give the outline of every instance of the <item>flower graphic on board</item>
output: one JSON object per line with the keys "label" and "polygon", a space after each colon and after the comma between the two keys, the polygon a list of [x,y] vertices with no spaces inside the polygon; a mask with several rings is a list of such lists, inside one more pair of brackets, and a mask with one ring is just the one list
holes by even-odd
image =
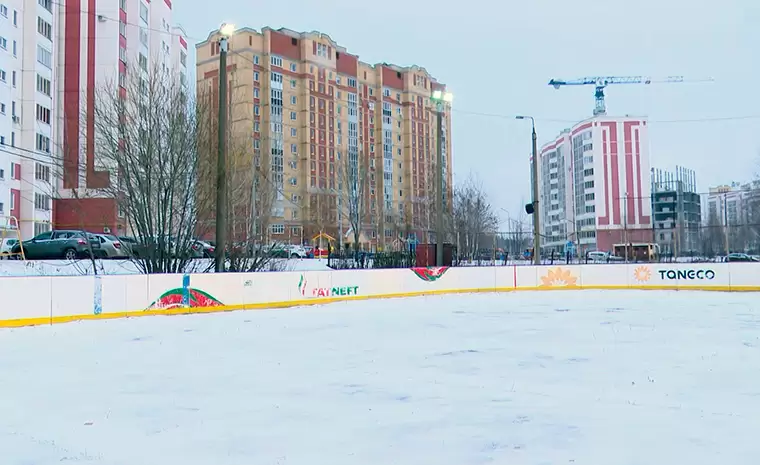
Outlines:
{"label": "flower graphic on board", "polygon": [[165,292],[148,307],[147,310],[158,309],[167,309],[187,307],[192,308],[211,307],[224,305],[218,299],[203,291],[192,288],[176,288]]}
{"label": "flower graphic on board", "polygon": [[539,287],[575,287],[577,284],[577,279],[570,270],[559,267],[554,268],[550,268],[545,276],[540,277],[541,281]]}
{"label": "flower graphic on board", "polygon": [[651,278],[652,274],[650,268],[646,266],[640,266],[634,269],[634,279],[639,282],[648,282]]}
{"label": "flower graphic on board", "polygon": [[415,273],[415,275],[422,280],[428,282],[432,282],[438,280],[447,271],[449,267],[415,267],[410,269]]}

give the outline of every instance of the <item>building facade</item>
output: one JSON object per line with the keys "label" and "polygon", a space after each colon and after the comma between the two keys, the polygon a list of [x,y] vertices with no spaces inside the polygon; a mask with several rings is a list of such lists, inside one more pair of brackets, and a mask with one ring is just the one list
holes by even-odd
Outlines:
{"label": "building facade", "polygon": [[736,183],[710,188],[707,194],[703,195],[703,227],[714,252],[737,252],[760,253],[760,180],[747,183]]}
{"label": "building facade", "polygon": [[[243,27],[230,36],[228,57],[229,101],[230,146],[248,146],[250,150],[228,149],[234,169],[244,174],[253,172],[266,173],[265,182],[253,187],[259,197],[268,189],[273,191],[272,205],[257,210],[256,216],[265,216],[266,231],[260,231],[268,240],[292,243],[310,243],[315,236],[324,233],[344,243],[351,240],[352,197],[349,192],[347,172],[358,173],[361,178],[359,198],[366,214],[362,215],[360,239],[371,247],[388,247],[400,238],[410,237],[424,242],[435,227],[433,212],[436,164],[436,109],[430,98],[433,91],[446,89],[423,68],[364,63],[326,35],[318,32],[301,33],[285,29],[264,28],[260,31]],[[198,95],[209,95],[213,103],[218,87],[219,57],[218,35],[214,31],[206,41],[196,45],[197,81]],[[446,191],[452,185],[451,162],[451,119],[448,107],[443,114],[442,142]]]}
{"label": "building facade", "polygon": [[570,243],[582,254],[592,250],[610,251],[616,243],[650,243],[652,239],[652,220],[650,183],[647,178],[650,173],[647,120],[642,118],[600,116],[580,122],[559,134],[553,141],[542,146],[539,152],[539,198],[544,252],[554,251],[562,253]]}
{"label": "building facade", "polygon": [[57,228],[79,228],[97,232],[127,233],[125,219],[120,213],[111,187],[116,181],[97,159],[95,152],[94,106],[95,94],[101,86],[118,82],[120,95],[128,100],[126,85],[129,72],[147,73],[154,68],[169,72],[186,82],[187,44],[182,30],[172,27],[172,4],[170,0],[59,0],[53,6],[58,25],[57,29],[53,68],[57,84],[54,108],[56,124],[54,156],[60,160],[60,169],[53,203],[54,223]]}
{"label": "building facade", "polygon": [[695,172],[678,166],[674,172],[653,169],[651,178],[652,186],[652,207],[654,218],[653,230],[655,241],[660,246],[660,251],[663,255],[678,256],[692,256],[700,253],[701,245],[701,226],[702,220],[701,199],[697,189]]}
{"label": "building facade", "polygon": [[56,36],[55,5],[50,0],[0,0],[0,228],[19,228],[23,238],[27,238],[51,228],[51,201],[54,191],[53,137],[57,125],[53,114],[56,83],[54,76],[54,56]]}

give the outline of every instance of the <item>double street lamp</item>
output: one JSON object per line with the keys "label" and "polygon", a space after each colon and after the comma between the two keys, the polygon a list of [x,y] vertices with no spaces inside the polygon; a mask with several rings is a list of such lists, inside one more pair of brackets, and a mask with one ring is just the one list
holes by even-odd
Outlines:
{"label": "double street lamp", "polygon": [[444,229],[443,196],[444,192],[443,183],[444,174],[443,151],[443,115],[447,105],[450,105],[453,100],[453,94],[440,90],[434,90],[431,96],[431,100],[436,103],[437,125],[437,132],[436,139],[437,153],[436,162],[437,166],[436,185],[436,198],[435,203],[437,216],[436,220],[436,266],[443,266]]}
{"label": "double street lamp", "polygon": [[537,136],[534,117],[530,116],[518,115],[516,119],[521,120],[530,119],[532,126],[532,198],[532,203],[526,206],[526,212],[533,215],[533,229],[534,241],[533,260],[535,265],[541,265],[540,232],[539,201],[539,167],[537,149]]}

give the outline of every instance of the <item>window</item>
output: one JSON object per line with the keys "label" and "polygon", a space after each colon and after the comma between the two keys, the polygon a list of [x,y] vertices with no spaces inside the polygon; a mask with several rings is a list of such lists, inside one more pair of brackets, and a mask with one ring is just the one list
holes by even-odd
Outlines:
{"label": "window", "polygon": [[[11,171],[11,179],[13,180],[20,179],[20,176],[17,175],[20,174],[20,165],[17,164],[12,162],[10,165]],[[16,168],[19,167],[19,169]]]}
{"label": "window", "polygon": [[291,112],[290,117],[291,120],[296,120],[297,118],[297,113],[295,112]]}
{"label": "window", "polygon": [[119,32],[121,36],[126,37],[126,23],[120,21],[119,24]]}
{"label": "window", "polygon": [[7,39],[3,37],[0,37],[0,48],[8,50],[7,49]]}
{"label": "window", "polygon": [[255,115],[259,115],[260,114],[260,110],[259,105],[255,105],[254,108],[254,113]]}
{"label": "window", "polygon": [[0,70],[0,81],[1,81],[5,82],[7,79],[7,72],[3,70]]}
{"label": "window", "polygon": [[13,71],[12,72],[12,86],[15,87],[16,87],[16,78],[17,74],[15,70]]}
{"label": "window", "polygon": [[51,96],[51,81],[43,77],[38,74],[37,77],[37,91],[47,96]]}
{"label": "window", "polygon": [[146,28],[140,28],[140,34],[139,32],[140,42],[144,45],[148,46],[148,32]]}
{"label": "window", "polygon": [[291,152],[295,154],[296,152],[297,154],[297,144],[291,144]]}
{"label": "window", "polygon": [[254,93],[254,98],[259,98],[259,88],[254,88],[253,95]]}
{"label": "window", "polygon": [[140,68],[146,71],[147,71],[147,57],[141,53],[140,52],[138,60]]}
{"label": "window", "polygon": [[37,103],[36,108],[36,119],[41,122],[49,125],[51,120],[51,110]]}
{"label": "window", "polygon": [[48,68],[52,68],[52,52],[41,46],[39,44],[37,47],[37,61],[44,66]]}
{"label": "window", "polygon": [[52,36],[52,25],[38,16],[38,32],[43,36],[49,40],[51,40]]}
{"label": "window", "polygon": [[285,230],[285,228],[283,224],[272,224],[270,227],[270,232],[273,234],[284,234]]}
{"label": "window", "polygon": [[127,61],[127,53],[126,48],[120,47],[119,50],[119,57],[120,61],[126,63]]}
{"label": "window", "polygon": [[292,105],[296,105],[297,103],[297,97],[295,96],[291,96],[291,103]]}
{"label": "window", "polygon": [[120,9],[125,10],[126,10],[126,0],[121,0],[119,1]]}
{"label": "window", "polygon": [[52,0],[38,0],[38,4],[50,12],[52,12]]}
{"label": "window", "polygon": [[46,136],[37,132],[36,137],[36,150],[40,152],[50,153],[50,139]]}
{"label": "window", "polygon": [[4,103],[0,103],[0,114],[5,114],[6,112],[6,105]]}
{"label": "window", "polygon": [[17,41],[15,40],[13,40],[12,45],[12,53],[15,58],[17,55]]}
{"label": "window", "polygon": [[258,65],[259,63],[259,57],[258,55],[254,55],[253,57],[253,61],[255,65]]}
{"label": "window", "polygon": [[318,43],[317,46],[317,56],[318,56],[326,58],[328,57],[328,46],[325,44]]}
{"label": "window", "polygon": [[271,56],[270,58],[270,62],[271,66],[283,67],[282,66],[283,62],[281,57],[277,56]]}
{"label": "window", "polygon": [[297,86],[297,84],[296,80],[291,80],[290,82],[291,88],[296,88]]}
{"label": "window", "polygon": [[147,23],[148,21],[148,15],[149,11],[147,6],[143,3],[141,1],[140,6],[140,18]]}
{"label": "window", "polygon": [[291,73],[292,72],[297,72],[297,65],[295,63],[291,63],[290,66]]}
{"label": "window", "polygon": [[187,56],[185,52],[180,52],[180,62],[182,66],[186,66],[186,60]]}
{"label": "window", "polygon": [[50,182],[50,166],[38,163],[36,163],[35,168],[35,179],[40,181]]}
{"label": "window", "polygon": [[297,129],[295,128],[291,128],[290,132],[292,137],[296,137],[297,135]]}
{"label": "window", "polygon": [[35,209],[40,210],[46,211],[50,210],[50,197],[46,195],[38,193],[35,193]]}
{"label": "window", "polygon": [[1,15],[7,18],[8,16],[8,10],[7,6],[0,4],[0,15]]}
{"label": "window", "polygon": [[259,81],[259,72],[254,72],[254,81]]}

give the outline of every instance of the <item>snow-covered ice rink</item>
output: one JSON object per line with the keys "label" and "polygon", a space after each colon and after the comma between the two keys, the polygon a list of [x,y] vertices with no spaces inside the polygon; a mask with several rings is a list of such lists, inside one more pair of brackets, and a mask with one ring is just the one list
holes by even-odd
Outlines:
{"label": "snow-covered ice rink", "polygon": [[292,309],[86,322],[0,331],[0,461],[3,465],[81,463],[117,465],[382,465],[548,464],[602,465],[697,464],[757,464],[760,456],[760,299],[757,294],[647,291],[564,291],[469,295],[367,301]]}

